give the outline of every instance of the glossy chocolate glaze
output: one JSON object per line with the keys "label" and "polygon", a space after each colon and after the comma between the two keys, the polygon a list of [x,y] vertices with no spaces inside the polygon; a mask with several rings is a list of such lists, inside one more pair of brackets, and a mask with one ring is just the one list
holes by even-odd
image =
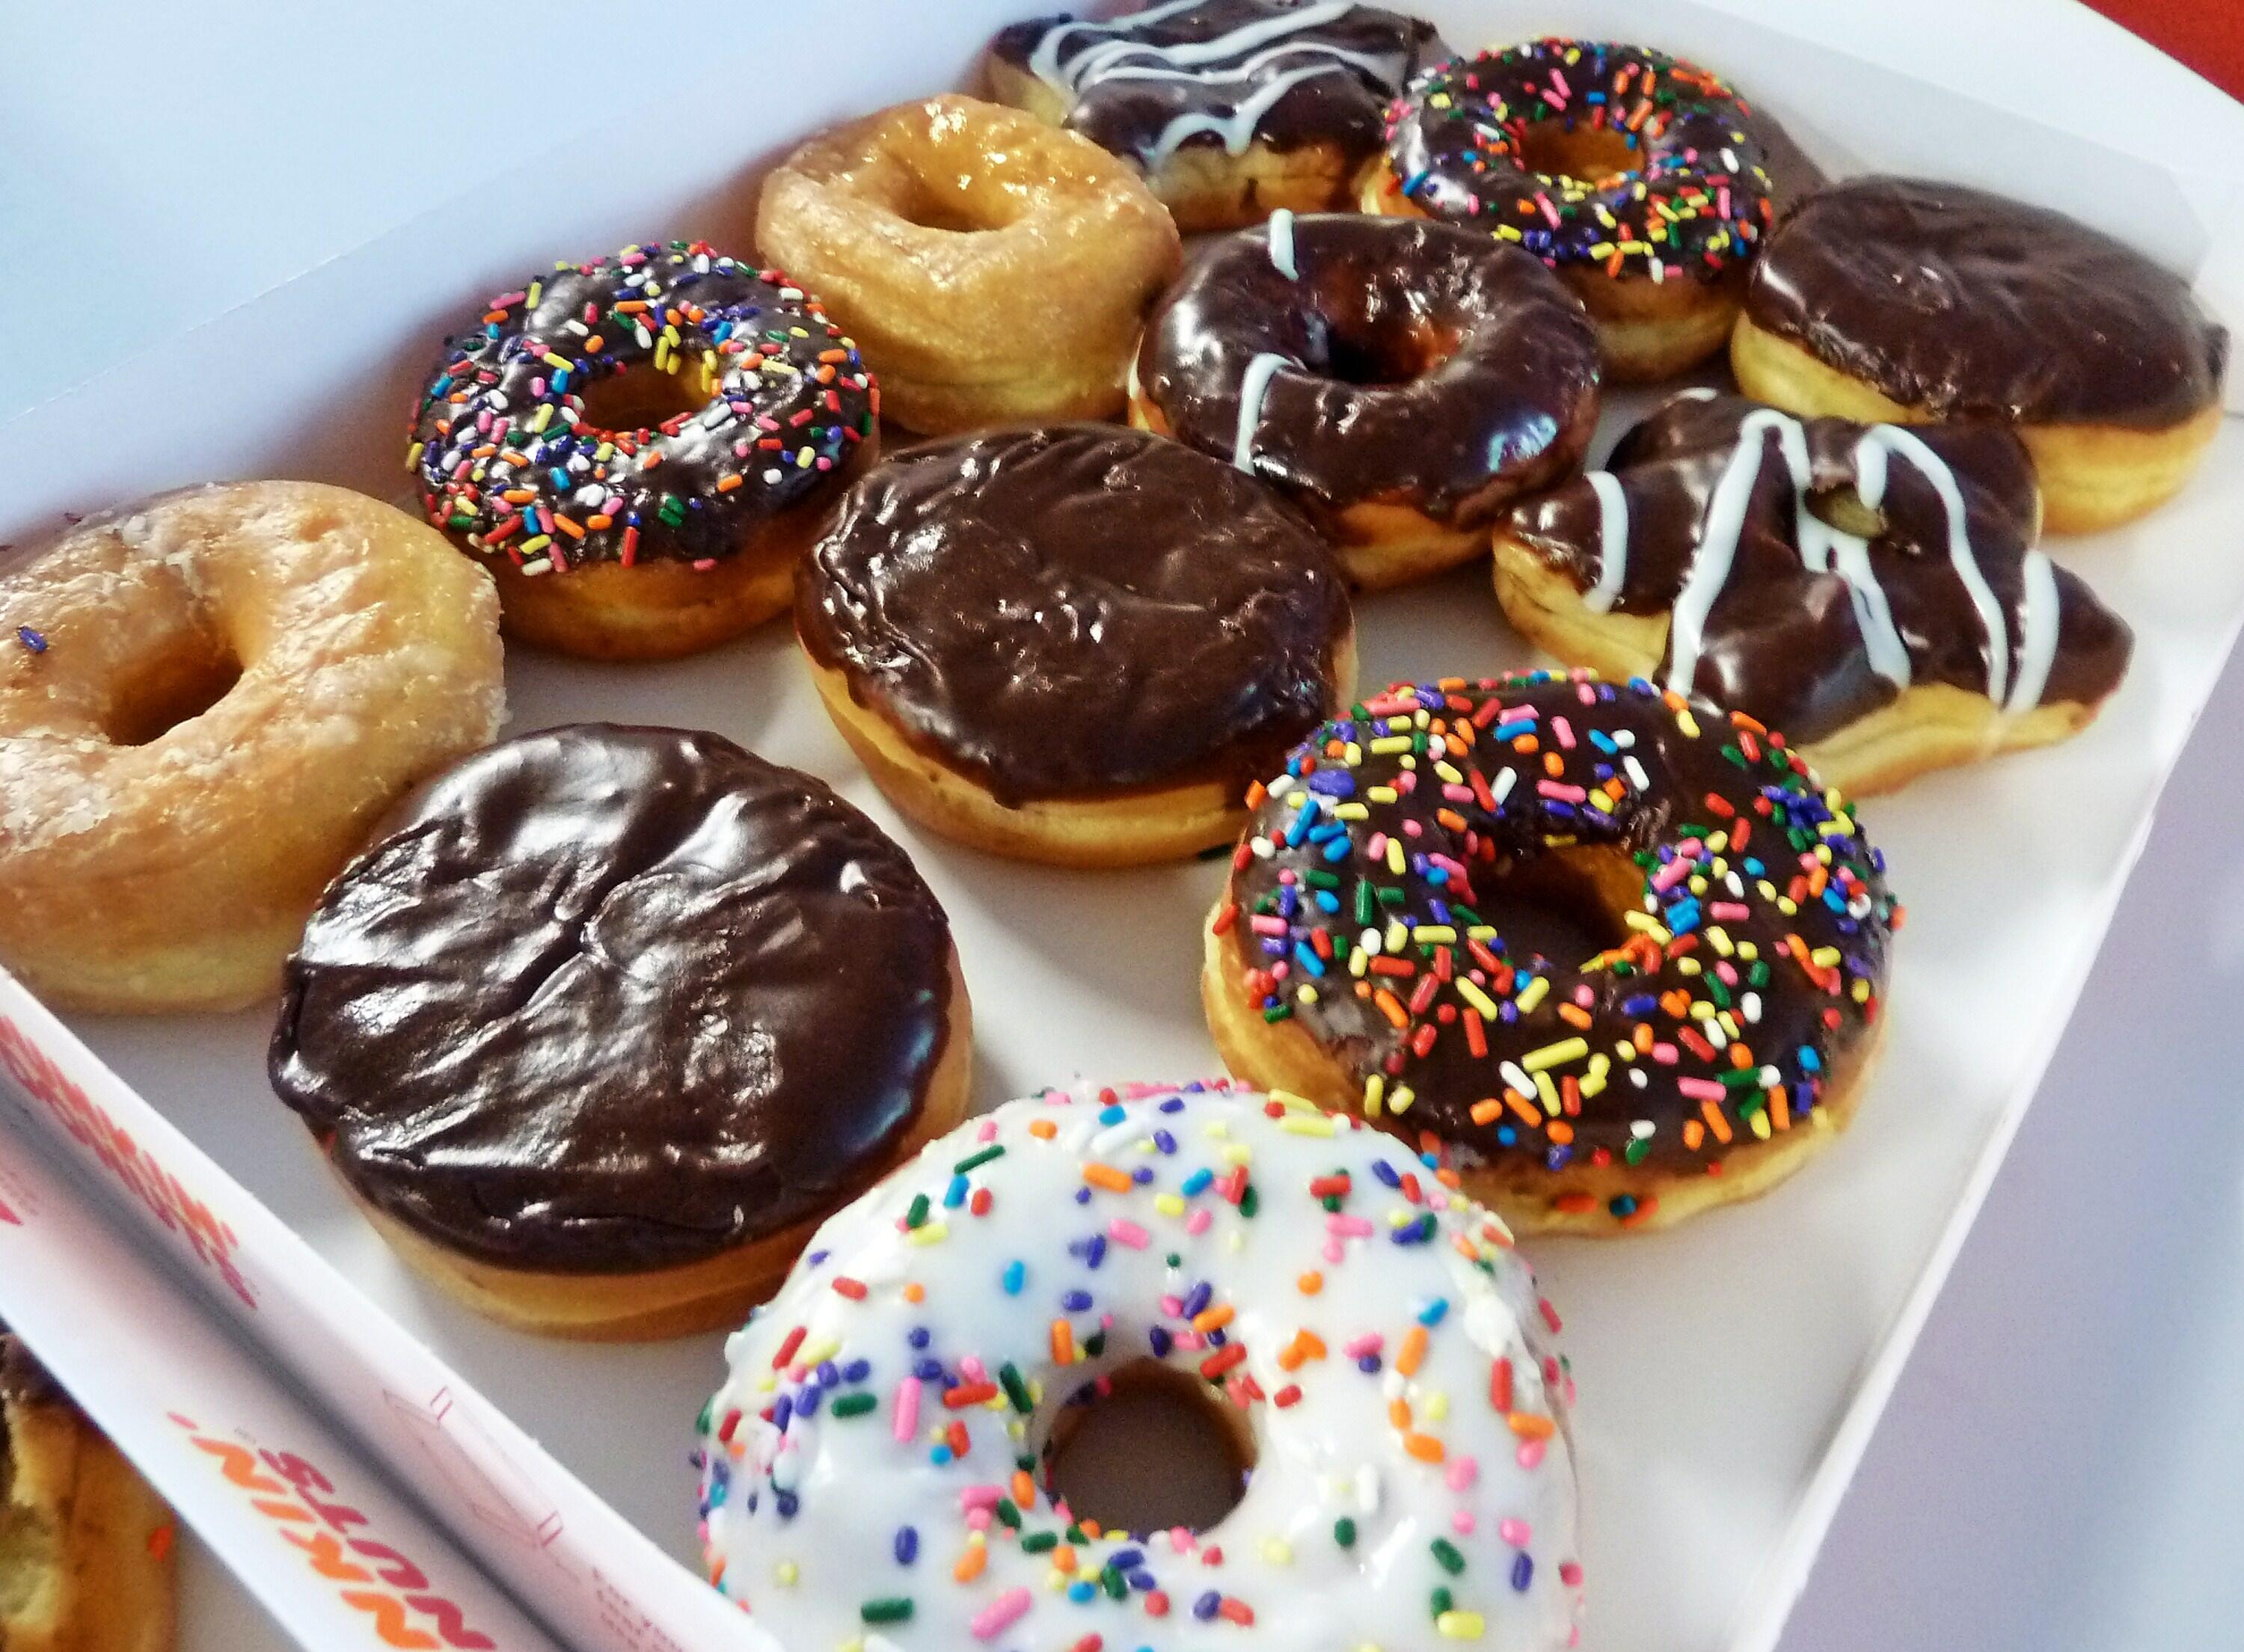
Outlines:
{"label": "glossy chocolate glaze", "polygon": [[1088,423],[993,432],[917,445],[888,459],[854,487],[804,564],[797,589],[797,630],[813,658],[847,675],[852,692],[941,763],[967,774],[1009,806],[1031,799],[1086,798],[1212,778],[1240,792],[1330,710],[1335,647],[1351,624],[1339,571],[1313,529],[1248,476],[1174,443],[1129,428]]}
{"label": "glossy chocolate glaze", "polygon": [[[1457,527],[1477,526],[1512,497],[1553,482],[1579,462],[1596,421],[1600,374],[1596,334],[1579,301],[1531,256],[1473,231],[1419,219],[1281,214],[1271,222],[1213,240],[1151,317],[1136,366],[1138,385],[1179,441],[1249,468],[1315,511],[1369,502],[1403,503]],[[1273,357],[1275,369],[1254,401],[1255,362]]]}
{"label": "glossy chocolate glaze", "polygon": [[[1689,705],[1689,726],[1650,685],[1537,677],[1371,698],[1362,717],[1331,725],[1294,760],[1257,814],[1231,880],[1233,943],[1243,968],[1286,973],[1244,988],[1267,1013],[1294,1020],[1363,1080],[1378,1079],[1386,1117],[1405,1086],[1402,1123],[1485,1160],[1526,1155],[1555,1172],[1582,1158],[1700,1170],[1760,1139],[1751,1116],[1765,1112],[1774,1129],[1804,1128],[1834,1063],[1861,1042],[1884,986],[1893,906],[1880,857],[1784,753],[1710,705]],[[1613,952],[1544,960],[1506,944],[1508,916],[1523,897],[1585,909],[1592,876],[1608,902],[1623,885],[1646,929],[1612,925]],[[1720,1131],[1708,1122],[1706,1086],[1719,1089]],[[1377,952],[1355,968],[1363,934],[1382,935]],[[1335,740],[1361,753],[1354,767],[1331,755]],[[1365,811],[1344,822],[1329,811],[1352,803]]]}
{"label": "glossy chocolate glaze", "polygon": [[585,725],[534,732],[466,759],[406,801],[327,892],[290,966],[269,1063],[275,1090],[319,1133],[344,1177],[368,1201],[439,1244],[488,1263],[545,1272],[630,1272],[693,1263],[822,1213],[870,1183],[913,1127],[949,1028],[950,938],[943,912],[900,848],[821,784],[706,733]]}
{"label": "glossy chocolate glaze", "polygon": [[2228,341],[2182,280],[2113,238],[2063,214],[1954,184],[1882,177],[1846,179],[1808,198],[1768,242],[1747,293],[1746,312],[1751,321],[1905,406],[1939,418],[1984,416],[2032,424],[2081,422],[2159,428],[2187,420],[2219,399]]}
{"label": "glossy chocolate glaze", "polygon": [[1430,24],[1377,7],[1279,0],[1178,0],[1105,23],[1081,23],[1064,15],[1010,24],[996,37],[990,50],[998,59],[1044,81],[1069,105],[1065,125],[1103,147],[1155,169],[1178,150],[1225,145],[1237,154],[1256,141],[1282,152],[1322,144],[1339,148],[1351,172],[1379,147],[1383,107],[1420,69],[1448,54]]}
{"label": "glossy chocolate glaze", "polygon": [[[1806,742],[1818,740],[1896,699],[1905,684],[1881,672],[1867,636],[1882,605],[1906,654],[1905,679],[1989,694],[1994,658],[1988,630],[1957,566],[1947,507],[1933,480],[1914,463],[1889,457],[1878,530],[1862,546],[1868,577],[1862,589],[1819,555],[1813,569],[1802,554],[1801,498],[1774,413],[1740,397],[1683,397],[1672,401],[1624,436],[1608,464],[1626,529],[1611,611],[1643,616],[1669,614],[1707,549],[1714,495],[1734,464],[1758,465],[1729,572],[1710,607],[1689,688]],[[2029,615],[2026,594],[2038,513],[2033,463],[2017,437],[1997,426],[1920,426],[1912,433],[1948,467],[1964,509],[1964,547],[2003,616],[2004,658],[2014,663],[2049,645],[2046,682],[2031,704],[2097,703],[2119,684],[2132,652],[2131,630],[2072,572],[2051,566],[2055,607]],[[1590,478],[1581,478],[1511,511],[1501,528],[1589,593],[1605,582],[1608,506]],[[1812,473],[1807,502],[1811,535],[1832,520],[1869,527],[1856,493],[1863,426],[1835,418],[1797,421]],[[1672,647],[1658,678],[1668,682]]]}

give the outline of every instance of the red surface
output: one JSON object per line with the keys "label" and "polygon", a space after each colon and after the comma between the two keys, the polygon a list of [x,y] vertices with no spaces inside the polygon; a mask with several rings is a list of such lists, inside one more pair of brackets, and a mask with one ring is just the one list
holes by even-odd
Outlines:
{"label": "red surface", "polygon": [[2087,0],[2095,10],[2155,45],[2234,97],[2244,99],[2244,0]]}

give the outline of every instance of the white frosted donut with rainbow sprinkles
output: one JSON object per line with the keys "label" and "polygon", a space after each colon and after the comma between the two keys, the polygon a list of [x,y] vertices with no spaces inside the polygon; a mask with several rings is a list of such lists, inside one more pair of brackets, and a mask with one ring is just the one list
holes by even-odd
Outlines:
{"label": "white frosted donut with rainbow sprinkles", "polygon": [[[1550,1346],[1558,1322],[1503,1225],[1389,1136],[1297,1101],[1214,1087],[1051,1094],[1011,1103],[946,1136],[825,1225],[784,1289],[727,1345],[730,1376],[702,1420],[703,1536],[712,1580],[795,1652],[1045,1651],[1331,1647],[1395,1652],[1457,1641],[1502,1652],[1572,1645],[1580,1601],[1567,1372]],[[1251,1443],[1253,1467],[1239,1503],[1206,1530],[1124,1534],[1072,1514],[1039,1473],[1056,1420],[1149,1362],[1186,1373]]]}

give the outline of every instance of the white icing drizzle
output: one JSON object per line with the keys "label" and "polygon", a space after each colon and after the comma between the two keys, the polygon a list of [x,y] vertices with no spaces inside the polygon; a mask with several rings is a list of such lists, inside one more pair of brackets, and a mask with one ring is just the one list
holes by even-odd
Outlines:
{"label": "white icing drizzle", "polygon": [[1266,352],[1256,354],[1249,362],[1241,379],[1239,420],[1235,435],[1233,463],[1240,471],[1254,474],[1254,434],[1259,426],[1270,381],[1279,369],[1290,364],[1288,357],[1278,353]]}
{"label": "white icing drizzle", "polygon": [[1867,429],[1855,451],[1856,493],[1872,510],[1881,507],[1887,485],[1889,453],[1909,461],[1934,489],[1946,510],[1950,561],[1980,619],[1986,639],[1987,697],[2000,705],[2008,704],[2007,687],[2011,674],[2007,627],[2002,610],[1987,583],[1969,542],[1966,507],[1951,470],[1923,440],[1903,427],[1877,424]]}
{"label": "white icing drizzle", "polygon": [[1627,502],[1620,482],[1612,472],[1589,471],[1585,476],[1599,501],[1601,522],[1599,574],[1595,583],[1584,596],[1585,604],[1598,614],[1610,611],[1621,592],[1626,572],[1629,524]]}
{"label": "white icing drizzle", "polygon": [[1299,280],[1296,259],[1293,213],[1289,209],[1281,208],[1273,212],[1268,221],[1268,239],[1271,260],[1274,267],[1289,280]]}
{"label": "white icing drizzle", "polygon": [[1289,71],[1271,79],[1227,116],[1206,111],[1191,111],[1172,118],[1155,139],[1147,159],[1155,168],[1165,163],[1187,138],[1204,131],[1218,135],[1228,154],[1243,154],[1251,144],[1262,116],[1294,85],[1311,78],[1340,71],[1337,64],[1319,64]]}
{"label": "white icing drizzle", "polygon": [[1705,623],[1728,579],[1765,448],[1762,434],[1773,429],[1803,494],[1795,511],[1797,521],[1811,520],[1803,498],[1810,468],[1801,425],[1774,409],[1757,409],[1740,421],[1738,445],[1709,498],[1699,540],[1672,610],[1666,688],[1689,694],[1703,647]]}
{"label": "white icing drizzle", "polygon": [[[1245,153],[1267,111],[1294,86],[1314,77],[1355,70],[1390,93],[1399,91],[1402,64],[1386,56],[1349,50],[1336,44],[1294,37],[1344,17],[1354,9],[1350,0],[1328,0],[1248,24],[1210,40],[1161,45],[1132,37],[1139,30],[1190,9],[1202,0],[1175,0],[1106,23],[1067,23],[1048,30],[1028,58],[1030,71],[1058,91],[1073,98],[1093,80],[1164,80],[1248,84],[1263,68],[1289,56],[1310,56],[1321,60],[1276,75],[1224,115],[1202,111],[1179,115],[1157,135],[1148,160],[1159,166],[1187,139],[1202,132],[1214,133],[1232,155]],[[1063,59],[1063,46],[1078,37],[1100,37],[1080,45]]]}
{"label": "white icing drizzle", "polygon": [[2021,611],[2021,632],[2015,680],[2004,708],[2008,714],[2021,715],[2034,709],[2041,701],[2054,658],[2059,631],[2059,596],[2053,566],[2044,552],[2029,551],[2023,566],[2024,595]]}

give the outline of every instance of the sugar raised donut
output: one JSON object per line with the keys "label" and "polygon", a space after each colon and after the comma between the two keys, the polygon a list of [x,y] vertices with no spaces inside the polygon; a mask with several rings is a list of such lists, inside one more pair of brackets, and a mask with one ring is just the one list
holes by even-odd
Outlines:
{"label": "sugar raised donut", "polygon": [[524,1330],[601,1340],[674,1335],[733,1320],[782,1278],[816,1222],[964,1111],[970,1069],[970,1009],[943,911],[900,848],[821,784],[706,733],[575,725],[508,740],[443,772],[402,807],[326,894],[292,961],[269,1058],[274,1089],[305,1121],[351,1194],[410,1266],[477,1311]]}
{"label": "sugar raised donut", "polygon": [[429,771],[491,738],[504,717],[497,606],[490,577],[410,515],[345,489],[308,483],[258,482],[193,489],[78,524],[0,573],[0,961],[54,1004],[103,1012],[234,1008],[268,997],[321,889],[395,799]]}
{"label": "sugar raised donut", "polygon": [[1950,183],[1869,176],[1848,179],[1808,196],[1770,240],[1749,286],[1732,341],[1731,363],[1746,394],[1797,414],[1895,423],[1981,419],[2012,426],[2033,454],[2050,530],[2085,533],[2119,525],[2153,509],[2186,483],[2220,427],[2229,339],[2182,280],[2106,233],[2061,213]]}
{"label": "sugar raised donut", "polygon": [[1173,0],[1105,21],[1057,15],[1006,27],[993,40],[988,73],[997,98],[1077,131],[1143,168],[1152,188],[1186,232],[1227,229],[1259,221],[1274,210],[1324,211],[1344,206],[1362,166],[1379,150],[1383,108],[1423,67],[1448,55],[1430,24],[1374,6],[1292,0]]}
{"label": "sugar raised donut", "polygon": [[782,273],[750,268],[699,241],[628,246],[612,256],[562,266],[490,300],[477,327],[451,341],[417,404],[408,456],[425,512],[497,577],[509,632],[539,645],[593,658],[666,658],[716,645],[787,610],[794,562],[834,494],[877,448],[878,394],[849,340]]}
{"label": "sugar raised donut", "polygon": [[1384,159],[1366,171],[1361,194],[1366,212],[1427,215],[1470,226],[1534,253],[1565,279],[1597,320],[1610,374],[1634,381],[1669,377],[1720,349],[1737,313],[1749,264],[1774,219],[1774,185],[1767,162],[1781,135],[1719,77],[1692,64],[1644,47],[1552,37],[1455,60],[1421,77],[1389,111]]}
{"label": "sugar raised donut", "polygon": [[1824,780],[1857,796],[1893,788],[1929,769],[2064,738],[2085,726],[2123,678],[2132,647],[2130,629],[2078,577],[2034,548],[2040,510],[2032,460],[2012,433],[1988,423],[1908,428],[1793,416],[1741,399],[1686,393],[1626,434],[1603,470],[1513,509],[1495,531],[1496,590],[1514,625],[1560,659],[1618,678],[1638,674],[1746,712],[1786,733]]}
{"label": "sugar raised donut", "polygon": [[[955,1131],[824,1227],[787,1286],[727,1346],[731,1374],[702,1419],[704,1547],[715,1583],[788,1646],[1143,1647],[1162,1651],[1474,1643],[1497,1652],[1552,1652],[1572,1642],[1580,1603],[1568,1374],[1551,1349],[1558,1322],[1500,1223],[1380,1132],[1292,1103],[1194,1087],[1017,1101]],[[1234,1508],[1204,1529],[1112,1530],[1067,1502],[1045,1470],[1054,1440],[1112,1389],[1161,1377],[1183,1386],[1237,1436],[1254,1470]],[[1174,1469],[1168,1440],[1146,1439],[1139,1477],[1158,1487]]]}
{"label": "sugar raised donut", "polygon": [[1177,227],[1130,166],[1085,138],[1001,105],[950,94],[886,110],[812,138],[774,172],[764,186],[755,229],[760,249],[821,293],[835,318],[857,338],[882,383],[885,416],[908,429],[935,435],[1007,421],[1110,416],[1121,409],[1127,357],[1147,307],[1179,266]]}
{"label": "sugar raised donut", "polygon": [[1757,721],[1636,682],[1608,683],[1578,673],[1397,685],[1302,746],[1269,787],[1208,924],[1202,994],[1214,1040],[1235,1075],[1376,1121],[1416,1140],[1521,1231],[1607,1234],[1657,1225],[1760,1191],[1789,1173],[1850,1118],[1879,1044],[1889,934],[1900,914],[1851,807]]}
{"label": "sugar raised donut", "polygon": [[1375,589],[1420,578],[1483,554],[1486,523],[1504,503],[1567,475],[1582,458],[1599,415],[1598,340],[1579,302],[1528,254],[1453,225],[1339,214],[1295,217],[1286,212],[1209,246],[1152,314],[1132,368],[1131,419],[1267,481],[1319,523],[1355,585]]}

